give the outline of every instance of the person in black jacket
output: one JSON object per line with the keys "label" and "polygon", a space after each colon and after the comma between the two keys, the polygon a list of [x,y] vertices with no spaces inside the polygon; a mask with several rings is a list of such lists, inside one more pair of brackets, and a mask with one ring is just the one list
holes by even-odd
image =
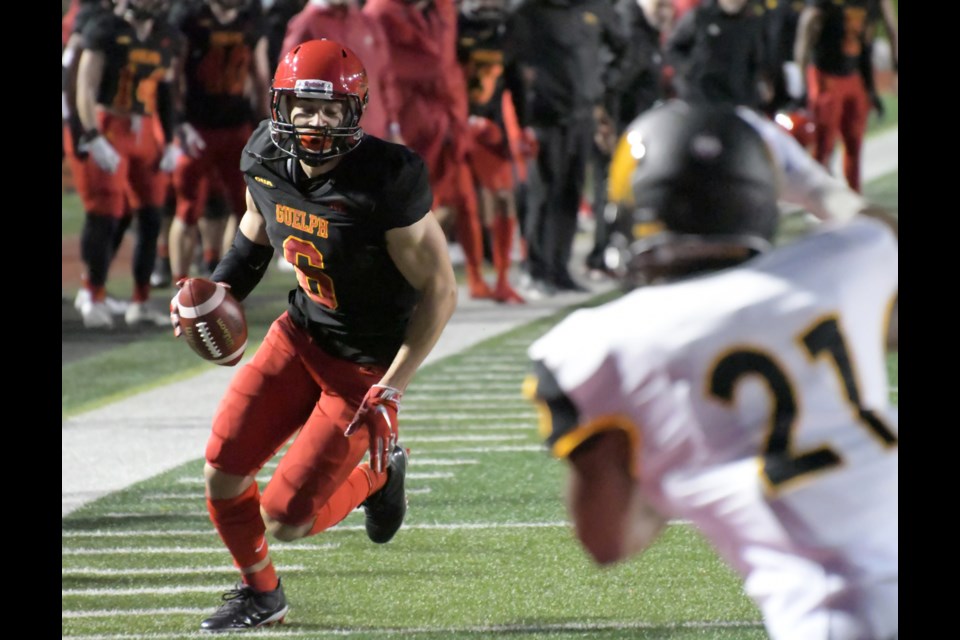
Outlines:
{"label": "person in black jacket", "polygon": [[667,60],[674,68],[674,82],[678,97],[694,102],[725,103],[760,108],[770,100],[769,63],[764,40],[763,5],[755,0],[704,0],[700,5],[686,13],[678,22],[666,45]]}
{"label": "person in black jacket", "polygon": [[573,279],[569,270],[573,241],[576,233],[578,211],[585,185],[586,170],[598,118],[604,118],[605,81],[603,47],[608,47],[614,65],[626,45],[626,37],[609,0],[523,0],[507,19],[504,53],[506,80],[513,96],[520,126],[533,128],[539,149],[531,181],[531,200],[523,231],[528,250],[529,296],[555,295],[558,291],[584,291],[584,287]]}
{"label": "person in black jacket", "polygon": [[[604,256],[609,238],[607,180],[614,142],[623,132],[633,119],[660,101],[669,97],[672,91],[666,74],[663,44],[673,25],[675,10],[673,0],[617,0],[615,10],[628,31],[627,46],[621,53],[617,64],[612,69],[606,107],[609,118],[605,129],[595,136],[592,161],[594,237],[594,245],[586,259],[587,272],[594,278],[602,277],[606,271]],[[611,134],[605,140],[603,133]]]}

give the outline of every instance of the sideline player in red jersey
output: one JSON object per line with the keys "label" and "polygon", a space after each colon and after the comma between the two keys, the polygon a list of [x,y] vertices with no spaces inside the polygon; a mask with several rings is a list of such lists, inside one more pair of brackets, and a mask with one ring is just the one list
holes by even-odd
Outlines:
{"label": "sideline player in red jersey", "polygon": [[82,36],[85,47],[80,56],[76,85],[77,113],[84,132],[75,148],[68,142],[67,154],[86,214],[81,239],[81,254],[87,269],[86,287],[91,295],[79,308],[86,328],[111,328],[114,322],[105,302],[107,276],[115,245],[116,231],[129,203],[137,220],[138,235],[133,258],[134,292],[125,314],[126,324],[165,323],[165,315],[147,304],[161,218],[161,208],[180,149],[173,143],[174,116],[173,67],[181,46],[180,34],[165,22],[166,0],[129,0],[119,15],[105,11],[85,26]]}
{"label": "sideline player in red jersey", "polygon": [[513,288],[509,279],[512,246],[517,226],[515,164],[509,132],[519,128],[511,97],[505,88],[503,76],[503,42],[507,7],[505,0],[465,0],[461,4],[458,26],[458,59],[465,77],[470,116],[468,120],[470,143],[467,159],[477,188],[477,197],[481,222],[489,231],[492,258],[496,274],[493,297],[497,302],[520,303],[526,302]]}
{"label": "sideline player in red jersey", "polygon": [[[289,608],[265,538],[267,531],[280,541],[294,540],[326,530],[363,504],[368,537],[376,543],[387,543],[400,528],[406,512],[404,484],[408,452],[397,443],[400,398],[456,308],[457,287],[441,227],[430,209],[433,198],[424,161],[409,148],[365,134],[359,125],[368,96],[367,76],[355,53],[331,40],[312,40],[293,48],[278,65],[271,89],[271,119],[261,124],[247,143],[241,163],[247,183],[247,207],[233,245],[212,276],[242,301],[262,278],[276,250],[294,265],[298,286],[290,293],[288,309],[274,322],[257,353],[233,378],[216,412],[206,450],[206,492],[209,515],[242,576],[242,583],[224,596],[226,602],[200,625],[206,631],[245,629],[282,621]],[[261,496],[255,474],[294,436]],[[171,304],[171,319],[178,335],[179,308],[175,297]]]}
{"label": "sideline player in red jersey", "polygon": [[795,69],[788,66],[785,71],[793,77],[794,97],[801,97],[806,92],[808,106],[816,127],[814,155],[823,165],[829,163],[839,136],[843,143],[843,171],[850,188],[861,191],[861,155],[871,104],[871,96],[861,71],[864,51],[868,46],[872,31],[871,21],[882,18],[890,41],[894,70],[898,59],[898,30],[892,0],[809,0],[799,19],[794,50]]}
{"label": "sideline player in red jersey", "polygon": [[[245,184],[237,163],[253,128],[253,123],[267,116],[267,88],[269,75],[266,39],[259,24],[259,12],[249,6],[248,0],[207,0],[200,5],[181,5],[172,12],[171,20],[186,38],[186,51],[183,56],[184,120],[179,129],[180,141],[185,152],[173,174],[176,202],[175,216],[169,230],[169,256],[173,282],[188,276],[195,249],[196,230],[199,229],[204,263],[211,271],[230,245],[245,205]],[[226,216],[205,216],[211,186],[222,185],[228,211]]]}

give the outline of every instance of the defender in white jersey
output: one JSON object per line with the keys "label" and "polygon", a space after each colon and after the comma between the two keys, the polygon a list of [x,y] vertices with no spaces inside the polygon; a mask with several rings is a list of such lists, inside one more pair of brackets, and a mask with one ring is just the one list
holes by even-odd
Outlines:
{"label": "defender in white jersey", "polygon": [[[619,265],[629,282],[649,284],[603,306],[575,312],[529,348],[534,370],[524,390],[541,406],[541,431],[553,454],[570,462],[569,508],[579,540],[599,564],[617,562],[647,548],[670,517],[692,521],[744,580],[745,589],[761,609],[769,635],[776,640],[877,640],[898,637],[898,447],[896,410],[889,404],[884,341],[895,339],[899,245],[890,227],[870,216],[844,211],[796,242],[771,249],[784,173],[755,127],[733,110],[673,102],[643,114],[625,133],[635,164],[629,176],[636,208],[624,223]],[[822,217],[833,217],[829,202]],[[821,175],[807,181],[827,184]]]}

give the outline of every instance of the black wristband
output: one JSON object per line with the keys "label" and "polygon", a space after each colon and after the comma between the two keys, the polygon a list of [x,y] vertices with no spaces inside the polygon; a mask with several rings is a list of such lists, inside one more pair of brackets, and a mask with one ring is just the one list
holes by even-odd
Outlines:
{"label": "black wristband", "polygon": [[260,281],[265,273],[273,256],[273,248],[269,245],[260,245],[253,242],[242,233],[238,231],[228,252],[218,264],[211,277],[212,281],[225,283],[230,285],[232,295],[239,301],[244,300]]}

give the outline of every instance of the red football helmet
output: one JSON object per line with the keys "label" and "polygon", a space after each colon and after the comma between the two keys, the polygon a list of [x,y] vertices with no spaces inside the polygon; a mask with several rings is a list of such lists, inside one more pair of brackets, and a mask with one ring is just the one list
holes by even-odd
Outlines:
{"label": "red football helmet", "polygon": [[[358,144],[363,135],[359,122],[368,99],[368,86],[367,75],[361,60],[349,49],[332,40],[320,39],[302,43],[286,54],[279,64],[271,88],[271,139],[280,150],[309,164],[315,165],[348,152]],[[290,117],[291,97],[342,102],[344,109],[343,117],[339,126],[295,126]]]}
{"label": "red football helmet", "polygon": [[801,109],[790,111],[782,111],[775,113],[774,121],[786,130],[807,150],[811,151],[815,142],[816,136],[816,124],[805,109]]}

